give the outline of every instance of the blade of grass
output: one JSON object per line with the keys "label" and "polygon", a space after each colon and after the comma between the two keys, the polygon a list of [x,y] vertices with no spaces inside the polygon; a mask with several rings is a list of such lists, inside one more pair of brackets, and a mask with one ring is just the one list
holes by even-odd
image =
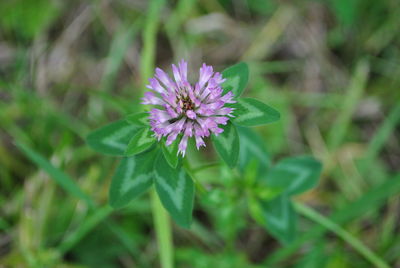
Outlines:
{"label": "blade of grass", "polygon": [[188,48],[188,37],[184,35],[184,31],[180,31],[184,27],[183,23],[184,24],[193,11],[198,1],[192,0],[180,0],[175,6],[174,10],[173,10],[165,23],[165,30],[172,48],[174,57],[176,60],[180,60],[181,57],[187,57],[189,53]]}
{"label": "blade of grass", "polygon": [[[1,114],[8,114],[17,107],[20,111],[21,114],[33,116],[39,116],[46,122],[54,122],[65,128],[70,130],[79,136],[84,137],[83,135],[89,131],[89,129],[86,125],[80,118],[72,116],[65,110],[65,106],[60,107],[60,104],[53,103],[53,100],[39,96],[35,91],[29,91],[22,87],[16,86],[13,92],[16,96],[17,102],[11,106],[9,103],[0,103]],[[15,124],[15,120],[13,116],[8,116],[1,118],[1,126],[19,140],[30,141],[30,135],[24,131]],[[18,106],[18,101],[23,102],[28,99],[30,101]]]}
{"label": "blade of grass", "polygon": [[176,6],[172,13],[168,18],[168,20],[165,26],[167,32],[170,37],[171,38],[175,38],[178,33],[179,33],[179,29],[184,22],[186,18],[190,15],[190,11],[192,10],[195,5],[197,1],[193,0],[180,0],[176,5]]}
{"label": "blade of grass", "polygon": [[[103,219],[105,219],[112,211],[106,208],[99,208],[91,198],[82,191],[68,175],[59,169],[53,166],[50,162],[27,146],[19,142],[17,146],[36,164],[45,171],[63,188],[69,193],[83,201],[90,207],[96,211],[84,221],[88,223],[80,225],[71,235],[67,237],[67,240],[61,243],[61,252],[65,253],[69,249],[81,239]],[[115,224],[108,220],[107,225],[113,232],[121,242],[134,256],[138,256],[138,252],[134,250],[133,246],[127,247],[126,243],[127,241],[121,236],[119,231],[117,235]],[[8,226],[5,221],[0,220],[0,230]]]}
{"label": "blade of grass", "polygon": [[135,245],[133,242],[134,242],[129,235],[130,234],[127,234],[123,228],[122,228],[117,224],[111,221],[107,221],[106,224],[113,233],[120,239],[123,244],[128,250],[132,255],[139,255],[139,250]]}
{"label": "blade of grass", "polygon": [[356,67],[355,72],[350,83],[349,87],[345,93],[344,103],[336,120],[333,124],[330,131],[328,139],[328,144],[331,149],[336,149],[338,145],[342,142],[348,128],[351,122],[351,118],[353,113],[357,107],[358,102],[362,96],[368,78],[369,68],[369,63],[365,60],[363,60],[358,63]]}
{"label": "blade of grass", "polygon": [[[336,224],[344,224],[354,219],[357,219],[367,212],[377,209],[385,202],[386,198],[390,197],[400,192],[400,173],[396,176],[389,179],[384,183],[372,189],[363,195],[362,197],[341,209],[340,209],[333,213],[331,217],[329,217],[331,221],[336,222]],[[315,228],[310,228],[310,230],[293,242],[285,247],[281,248],[270,255],[265,261],[265,265],[272,265],[290,256],[305,243],[312,241],[319,238],[327,231],[323,226],[315,226]]]}
{"label": "blade of grass", "polygon": [[398,14],[399,10],[394,9],[397,11],[392,10],[391,15],[385,22],[381,24],[379,28],[371,34],[371,36],[366,40],[365,45],[367,49],[373,51],[375,55],[379,54],[383,48],[387,47],[387,46],[398,34],[398,27],[400,20]]}
{"label": "blade of grass", "polygon": [[[63,254],[81,239],[103,219],[105,219],[111,212],[104,208],[99,208],[91,198],[90,196],[86,195],[72,179],[65,173],[50,163],[49,161],[26,145],[20,142],[16,142],[18,148],[40,168],[41,168],[57,183],[70,194],[85,202],[95,212],[88,217],[85,221],[89,222],[85,225],[83,224],[73,231],[71,235],[67,237],[68,240],[61,243],[62,250]],[[116,235],[123,245],[126,246],[126,239],[122,239],[122,236]],[[3,223],[0,218],[0,229],[7,228],[6,222]],[[134,255],[131,247],[126,247],[134,256],[138,256],[137,251]],[[112,221],[107,220],[108,226],[111,230]],[[115,228],[112,228],[113,233],[115,234]],[[104,211],[103,212],[98,212],[98,210]],[[107,216],[105,212],[108,212]],[[98,219],[95,221],[92,219]]]}
{"label": "blade of grass", "polygon": [[279,39],[284,32],[288,24],[292,21],[296,14],[296,10],[292,6],[288,5],[282,5],[267,22],[259,34],[255,38],[251,44],[252,44],[246,51],[242,56],[242,60],[256,60],[264,58],[269,54],[273,46]]}
{"label": "blade of grass", "polygon": [[33,162],[40,168],[44,170],[48,175],[68,193],[80,199],[84,200],[87,205],[92,208],[94,207],[94,203],[88,195],[81,190],[74,180],[73,180],[66,174],[59,169],[53,166],[49,161],[39,154],[26,145],[21,142],[16,141],[16,146]]}
{"label": "blade of grass", "polygon": [[365,157],[368,162],[367,167],[376,157],[399,122],[400,120],[400,104],[397,104],[391,111],[388,117],[384,121],[369,143],[367,151]]}
{"label": "blade of grass", "polygon": [[88,217],[80,224],[79,228],[65,238],[61,243],[58,248],[61,254],[65,254],[67,252],[75,245],[88,233],[96,226],[108,217],[112,213],[113,209],[107,205],[107,206],[100,208],[96,209],[94,213]]}
{"label": "blade of grass", "polygon": [[161,15],[161,11],[165,3],[165,0],[153,0],[149,1],[149,5],[145,20],[145,24],[142,39],[143,37],[143,48],[141,52],[141,61],[140,65],[142,84],[144,85],[150,77],[154,68],[155,56],[155,50],[157,42],[157,39],[156,39],[159,22]]}
{"label": "blade of grass", "polygon": [[112,41],[109,54],[107,58],[104,74],[103,74],[101,83],[103,90],[108,91],[112,86],[114,82],[117,73],[124,59],[124,56],[136,35],[142,22],[141,20],[136,20],[133,24],[128,27],[122,25],[121,27],[115,34]]}
{"label": "blade of grass", "polygon": [[312,220],[322,226],[331,231],[341,238],[350,245],[370,262],[376,267],[381,268],[389,268],[389,265],[361,242],[361,241],[341,227],[337,224],[321,214],[314,210],[309,207],[303,205],[299,203],[294,203],[296,210],[306,217]]}

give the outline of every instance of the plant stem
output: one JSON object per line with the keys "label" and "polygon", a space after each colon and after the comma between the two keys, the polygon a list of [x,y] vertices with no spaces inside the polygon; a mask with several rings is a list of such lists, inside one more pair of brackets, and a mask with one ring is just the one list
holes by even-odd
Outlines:
{"label": "plant stem", "polygon": [[316,211],[310,208],[299,203],[295,203],[296,210],[305,216],[331,231],[341,238],[350,245],[376,267],[381,268],[389,268],[389,265],[382,259],[372,251],[359,240],[351,234],[345,230],[337,224]]}
{"label": "plant stem", "polygon": [[143,43],[143,48],[141,52],[141,61],[140,66],[142,82],[143,86],[147,81],[147,79],[151,77],[152,72],[154,68],[155,58],[156,54],[157,34],[162,9],[165,3],[165,0],[152,0],[148,2],[148,8],[145,19],[145,23],[144,28],[142,33]]}
{"label": "plant stem", "polygon": [[161,268],[173,268],[173,247],[171,227],[170,219],[167,213],[163,207],[154,188],[151,191],[152,206],[152,210],[154,222],[158,244],[160,258]]}
{"label": "plant stem", "polygon": [[[141,52],[141,60],[140,64],[141,82],[143,86],[151,75],[154,65],[156,52],[157,34],[162,9],[165,3],[165,0],[152,0],[148,2],[148,9],[146,13],[144,28],[142,33],[143,43],[143,48]],[[173,268],[173,246],[170,220],[159,199],[155,189],[152,189],[150,195],[152,203],[152,211],[159,251],[160,261],[162,268]]]}

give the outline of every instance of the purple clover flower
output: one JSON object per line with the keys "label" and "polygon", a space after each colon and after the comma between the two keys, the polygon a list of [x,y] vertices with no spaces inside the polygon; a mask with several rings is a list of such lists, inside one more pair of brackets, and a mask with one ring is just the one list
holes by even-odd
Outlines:
{"label": "purple clover flower", "polygon": [[203,138],[208,137],[213,133],[217,135],[223,132],[223,129],[219,127],[220,124],[225,125],[232,115],[234,109],[229,107],[225,107],[225,103],[236,103],[233,99],[233,93],[230,91],[223,95],[223,90],[221,85],[225,80],[219,72],[214,72],[212,66],[203,65],[200,69],[198,82],[193,85],[188,82],[187,77],[187,62],[181,60],[178,66],[172,64],[174,81],[160,68],[155,68],[155,77],[149,79],[149,85],[146,87],[153,90],[145,93],[141,104],[154,105],[157,107],[151,109],[149,116],[151,128],[158,140],[165,136],[167,136],[166,145],[169,146],[177,139],[179,134],[183,134],[179,146],[178,152],[184,156],[187,146],[188,139],[194,135],[197,149],[205,145]]}

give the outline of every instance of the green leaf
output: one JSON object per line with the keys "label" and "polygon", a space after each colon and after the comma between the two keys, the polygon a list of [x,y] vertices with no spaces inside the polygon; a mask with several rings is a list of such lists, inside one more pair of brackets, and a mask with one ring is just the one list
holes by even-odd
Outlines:
{"label": "green leaf", "polygon": [[274,122],[279,120],[280,116],[279,112],[271,107],[255,99],[249,98],[239,98],[237,103],[233,104],[232,103],[232,107],[236,109],[233,113],[235,117],[231,120],[236,124],[242,126],[254,126],[266,124]]}
{"label": "green leaf", "polygon": [[147,112],[143,112],[139,113],[135,113],[127,115],[125,118],[131,125],[134,125],[140,127],[146,127],[150,126],[149,119],[149,113]]}
{"label": "green leaf", "polygon": [[165,158],[168,163],[172,168],[176,168],[179,160],[178,152],[179,146],[179,135],[178,137],[171,145],[167,146],[165,143],[165,137],[161,143],[163,154]]}
{"label": "green leaf", "polygon": [[316,184],[320,175],[322,168],[321,163],[313,158],[308,156],[302,156],[298,157],[287,158],[282,160],[275,165],[268,173],[265,179],[269,187],[278,188],[286,191],[289,195],[293,195],[301,193],[313,188]]}
{"label": "green leaf", "polygon": [[158,150],[152,150],[134,156],[122,158],[117,170],[112,179],[109,194],[109,202],[112,207],[117,208],[123,207],[135,198],[146,191],[152,184],[154,176],[153,169]]}
{"label": "green leaf", "polygon": [[24,144],[19,142],[16,142],[17,147],[33,162],[40,168],[44,170],[54,181],[62,187],[65,191],[74,196],[85,201],[89,206],[94,206],[92,199],[80,189],[76,182],[65,173],[61,170],[57,168],[53,165],[45,158]]}
{"label": "green leaf", "polygon": [[228,91],[232,91],[234,95],[235,98],[239,97],[242,93],[247,85],[249,73],[248,66],[245,62],[241,62],[237,64],[230,67],[229,67],[222,72],[222,76],[227,80],[222,84],[222,88],[224,89],[224,93],[227,93]]}
{"label": "green leaf", "polygon": [[190,226],[192,215],[194,196],[194,187],[193,182],[184,169],[180,168],[174,169],[169,165],[162,154],[159,154],[155,166],[155,182],[156,190],[164,207],[170,214],[173,219],[180,225],[187,228]]}
{"label": "green leaf", "polygon": [[239,136],[236,127],[232,123],[228,122],[225,126],[220,126],[225,130],[217,136],[212,134],[212,140],[215,147],[218,153],[221,157],[227,164],[228,166],[233,167],[236,165],[238,159],[239,153]]}
{"label": "green leaf", "polygon": [[126,149],[129,142],[133,135],[137,132],[138,128],[135,126],[131,125],[124,120],[119,120],[112,123],[106,125],[100,128],[95,130],[88,135],[86,140],[89,146],[96,151],[106,154],[111,155],[124,155]]}
{"label": "green leaf", "polygon": [[296,234],[297,216],[293,208],[293,206],[288,195],[286,194],[282,194],[273,199],[269,201],[262,201],[261,205],[265,221],[265,226],[274,237],[278,239],[281,243],[286,244],[294,240]]}
{"label": "green leaf", "polygon": [[129,143],[125,152],[125,155],[128,156],[134,155],[142,152],[150,148],[156,141],[156,140],[153,136],[153,132],[148,128],[142,128],[133,136]]}
{"label": "green leaf", "polygon": [[248,128],[242,127],[237,127],[238,132],[240,140],[240,144],[239,159],[238,163],[240,171],[244,172],[249,165],[253,162],[257,162],[257,175],[266,173],[270,165],[270,158],[264,143],[261,137],[257,133],[252,130]]}

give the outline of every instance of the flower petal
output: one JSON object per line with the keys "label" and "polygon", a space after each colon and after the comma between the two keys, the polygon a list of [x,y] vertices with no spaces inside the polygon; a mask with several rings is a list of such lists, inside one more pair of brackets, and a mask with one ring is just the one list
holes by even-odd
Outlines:
{"label": "flower petal", "polygon": [[179,69],[181,77],[183,81],[187,81],[187,62],[182,59],[179,63]]}
{"label": "flower petal", "polygon": [[172,144],[176,139],[179,133],[180,132],[173,132],[169,134],[166,141],[166,145],[168,146]]}
{"label": "flower petal", "polygon": [[173,64],[172,63],[172,67],[174,78],[178,86],[178,88],[182,88],[183,87],[181,75],[179,70],[178,67],[177,67]]}
{"label": "flower petal", "polygon": [[152,92],[145,92],[143,97],[142,100],[141,104],[159,105],[162,105],[163,103],[163,101]]}
{"label": "flower petal", "polygon": [[156,78],[157,78],[166,86],[168,91],[175,91],[176,89],[176,85],[171,79],[162,69],[158,68],[156,68]]}
{"label": "flower petal", "polygon": [[196,144],[197,149],[198,149],[202,146],[206,147],[204,146],[206,146],[203,140],[200,136],[195,136]]}
{"label": "flower petal", "polygon": [[162,93],[166,93],[166,89],[160,85],[160,84],[157,79],[154,78],[150,78],[149,81],[150,85],[147,85],[146,87],[155,91],[161,94]]}
{"label": "flower petal", "polygon": [[186,113],[187,117],[191,119],[196,119],[196,113],[195,112],[191,110],[187,110]]}
{"label": "flower petal", "polygon": [[199,84],[200,88],[204,88],[203,87],[209,80],[213,74],[213,70],[212,66],[207,66],[204,62],[201,68],[200,67],[199,80]]}
{"label": "flower petal", "polygon": [[179,147],[178,154],[181,153],[183,157],[185,156],[186,148],[187,148],[188,136],[183,136],[183,137],[178,147]]}

